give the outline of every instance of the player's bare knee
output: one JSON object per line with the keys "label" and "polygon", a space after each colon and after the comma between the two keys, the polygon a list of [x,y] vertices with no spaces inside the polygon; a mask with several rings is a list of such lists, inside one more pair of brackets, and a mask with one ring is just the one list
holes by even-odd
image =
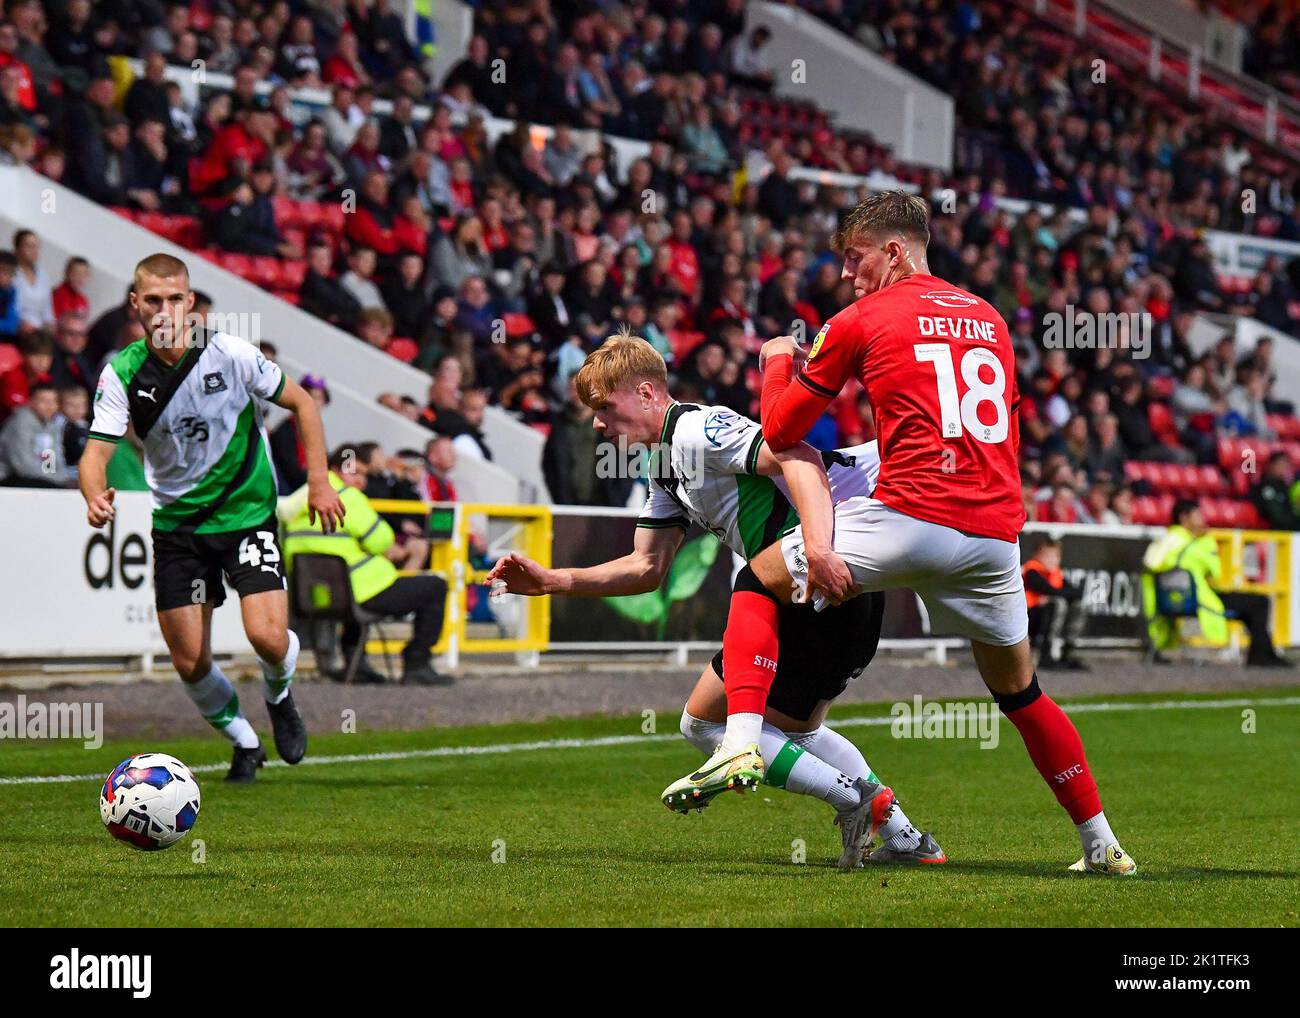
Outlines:
{"label": "player's bare knee", "polygon": [[173,651],[172,656],[173,666],[183,681],[190,684],[197,682],[204,678],[212,670],[212,657],[210,653],[205,651],[183,651]]}
{"label": "player's bare knee", "polygon": [[288,652],[289,641],[287,631],[270,625],[249,629],[246,634],[256,654],[264,660],[274,662],[282,661]]}

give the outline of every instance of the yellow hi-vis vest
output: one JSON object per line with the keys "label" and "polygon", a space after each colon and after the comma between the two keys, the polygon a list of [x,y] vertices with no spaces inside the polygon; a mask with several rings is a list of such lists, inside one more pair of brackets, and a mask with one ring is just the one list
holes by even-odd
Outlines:
{"label": "yellow hi-vis vest", "polygon": [[285,499],[291,504],[301,503],[286,525],[283,547],[287,569],[291,571],[294,555],[306,553],[317,553],[338,556],[347,561],[354,598],[358,604],[363,603],[391,586],[397,577],[397,568],[383,554],[394,543],[394,534],[389,524],[380,517],[362,491],[347,484],[332,470],[328,475],[331,486],[339,493],[345,512],[342,528],[331,534],[324,533],[319,517],[314,526],[309,521],[304,488]]}
{"label": "yellow hi-vis vest", "polygon": [[1147,618],[1149,635],[1156,649],[1163,650],[1173,645],[1178,637],[1175,621],[1157,614],[1155,585],[1150,575],[1177,568],[1185,569],[1193,578],[1197,603],[1197,618],[1204,640],[1215,645],[1226,645],[1229,636],[1223,603],[1211,585],[1220,581],[1223,570],[1214,536],[1207,533],[1197,539],[1185,528],[1176,524],[1169,527],[1165,535],[1152,543],[1144,555],[1145,572],[1142,578],[1144,610]]}

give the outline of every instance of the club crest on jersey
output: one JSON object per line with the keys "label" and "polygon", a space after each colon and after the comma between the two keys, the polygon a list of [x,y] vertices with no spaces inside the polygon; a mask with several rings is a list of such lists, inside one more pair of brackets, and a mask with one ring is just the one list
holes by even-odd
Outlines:
{"label": "club crest on jersey", "polygon": [[809,360],[815,358],[822,346],[823,342],[829,332],[830,323],[826,322],[821,328],[817,334],[811,347],[808,357]]}
{"label": "club crest on jersey", "polygon": [[227,390],[227,386],[221,373],[219,372],[211,372],[204,375],[203,380],[203,390],[204,394],[212,394]]}
{"label": "club crest on jersey", "polygon": [[949,290],[951,291],[933,291],[919,295],[923,299],[928,300],[943,307],[953,308],[968,307],[978,304],[978,299],[972,296]]}
{"label": "club crest on jersey", "polygon": [[719,409],[711,412],[705,421],[703,429],[706,438],[713,447],[717,448],[721,445],[719,437],[723,432],[738,425],[742,419],[731,410]]}

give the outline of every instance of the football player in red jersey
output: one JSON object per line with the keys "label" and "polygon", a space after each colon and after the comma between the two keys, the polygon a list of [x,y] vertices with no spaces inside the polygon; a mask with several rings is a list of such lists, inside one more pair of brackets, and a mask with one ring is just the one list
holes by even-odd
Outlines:
{"label": "football player in red jersey", "polygon": [[[1019,490],[1017,394],[1012,350],[1005,322],[987,302],[928,274],[929,209],[924,199],[893,190],[863,200],[846,218],[834,237],[857,300],[823,327],[798,374],[801,351],[789,336],[769,341],[763,348],[762,420],[765,440],[777,452],[800,440],[851,376],[859,377],[873,406],[882,465],[874,496],[848,500],[835,506],[832,547],[808,548],[798,530],[750,561],[760,589],[737,590],[724,640],[729,695],[735,681],[749,713],[758,708],[778,651],[775,622],[779,600],[810,598],[833,602],[842,597],[839,568],[846,565],[854,592],[910,586],[926,604],[934,629],[968,636],[982,678],[1007,718],[1016,726],[1036,767],[1076,825],[1085,854],[1070,869],[1127,876],[1137,870],[1108,825],[1079,735],[1067,716],[1039,687],[1027,640],[1027,615],[1016,540],[1025,518]],[[738,732],[723,747],[734,752],[747,742],[748,713],[734,713],[727,720]],[[744,676],[731,673],[733,659]]]}

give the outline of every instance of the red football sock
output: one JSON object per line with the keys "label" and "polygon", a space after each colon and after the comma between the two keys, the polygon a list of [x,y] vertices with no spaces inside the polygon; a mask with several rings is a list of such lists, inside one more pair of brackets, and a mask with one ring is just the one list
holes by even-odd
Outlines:
{"label": "red football sock", "polygon": [[1082,742],[1076,728],[1061,708],[1047,694],[1041,694],[1026,705],[1003,712],[1017,729],[1035,766],[1075,824],[1082,824],[1102,811],[1098,790],[1087,763]]}
{"label": "red football sock", "polygon": [[764,714],[768,696],[775,674],[779,646],[778,631],[778,604],[772,597],[749,590],[735,590],[732,594],[723,647],[723,670],[728,714],[747,713]]}

